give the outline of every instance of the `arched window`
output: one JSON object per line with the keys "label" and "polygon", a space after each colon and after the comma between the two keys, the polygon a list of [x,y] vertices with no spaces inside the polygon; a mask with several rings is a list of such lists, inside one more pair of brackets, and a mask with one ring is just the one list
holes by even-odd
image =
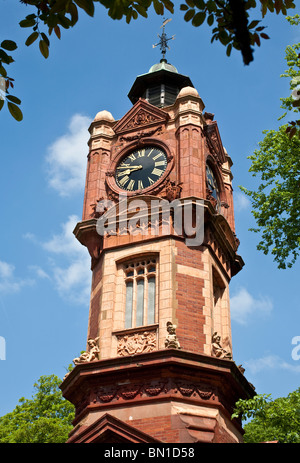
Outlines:
{"label": "arched window", "polygon": [[123,267],[126,290],[125,315],[125,329],[130,328],[153,324],[155,323],[155,308],[156,292],[157,270],[157,262],[156,258],[142,259],[138,261],[124,264]]}

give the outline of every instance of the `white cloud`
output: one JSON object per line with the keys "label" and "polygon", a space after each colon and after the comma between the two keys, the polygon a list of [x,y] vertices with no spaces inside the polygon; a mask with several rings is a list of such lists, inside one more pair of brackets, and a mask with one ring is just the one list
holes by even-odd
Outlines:
{"label": "white cloud", "polygon": [[261,372],[261,371],[265,372],[268,370],[281,370],[288,371],[294,373],[300,373],[300,365],[295,363],[296,364],[291,364],[282,359],[276,355],[269,355],[256,359],[252,359],[244,363],[247,370],[252,374],[256,374]]}
{"label": "white cloud", "polygon": [[14,266],[3,261],[0,261],[0,278],[3,279],[7,279],[12,277],[14,270]]}
{"label": "white cloud", "polygon": [[32,265],[28,267],[30,268],[29,269],[35,273],[37,277],[41,278],[42,279],[50,279],[50,276],[40,267],[36,265]]}
{"label": "white cloud", "polygon": [[230,300],[231,310],[231,319],[240,324],[244,325],[248,322],[249,318],[257,315],[261,316],[265,316],[270,314],[273,308],[273,304],[271,300],[267,297],[261,296],[257,297],[253,297],[247,290],[248,289],[242,287],[236,294],[232,296]]}
{"label": "white cloud", "polygon": [[48,251],[55,254],[63,254],[68,256],[82,254],[83,247],[76,239],[73,233],[75,226],[80,220],[76,215],[72,215],[68,217],[66,222],[61,225],[62,232],[55,235],[48,241],[43,243],[42,246]]}
{"label": "white cloud", "polygon": [[[70,215],[66,222],[61,225],[61,231],[53,236],[47,241],[41,241],[34,235],[30,233],[23,234],[23,237],[42,248],[47,254],[47,259],[44,260],[43,268],[38,265],[30,265],[29,269],[35,272],[37,277],[51,281],[61,298],[71,303],[89,305],[91,282],[90,257],[87,248],[79,243],[73,233],[75,226],[80,220],[76,215]],[[7,272],[10,270],[5,268],[2,270]]]}
{"label": "white cloud", "polygon": [[69,196],[83,189],[85,184],[85,180],[87,156],[88,149],[87,144],[89,137],[88,128],[91,122],[90,118],[76,113],[71,119],[67,133],[56,139],[48,149],[46,160],[48,166],[49,182],[50,186],[58,192],[62,196]]}
{"label": "white cloud", "polygon": [[235,211],[239,212],[245,210],[250,209],[251,205],[251,202],[247,195],[239,191],[234,193],[234,205]]}
{"label": "white cloud", "polygon": [[68,219],[61,227],[61,233],[55,235],[48,241],[41,244],[44,249],[50,254],[50,269],[52,278],[54,282],[55,288],[63,299],[68,300],[74,303],[85,304],[89,305],[89,300],[91,281],[90,258],[88,251],[85,247],[78,242],[73,233],[74,228],[79,219],[76,215],[71,215]]}
{"label": "white cloud", "polygon": [[22,287],[35,284],[33,283],[35,282],[31,279],[20,278],[15,275],[15,267],[11,264],[4,261],[0,261],[0,293],[6,293],[10,294],[15,293],[20,291]]}

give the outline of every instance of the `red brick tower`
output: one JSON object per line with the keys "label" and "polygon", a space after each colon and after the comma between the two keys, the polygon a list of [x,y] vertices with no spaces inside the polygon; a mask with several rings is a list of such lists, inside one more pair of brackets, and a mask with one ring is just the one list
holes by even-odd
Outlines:
{"label": "red brick tower", "polygon": [[255,392],[233,360],[231,340],[229,293],[228,286],[231,279],[243,267],[243,261],[237,253],[238,243],[235,233],[232,188],[231,160],[223,146],[217,124],[212,114],[203,112],[204,104],[189,78],[178,73],[164,58],[146,74],[137,78],[129,94],[133,107],[117,122],[108,111],[100,111],[91,124],[83,216],[74,231],[76,237],[88,250],[91,256],[92,279],[87,352],[74,361],[75,367],[61,385],[64,397],[75,405],[76,415],[69,442],[143,443],[242,442],[241,422],[230,419],[234,405],[239,398],[251,398]]}

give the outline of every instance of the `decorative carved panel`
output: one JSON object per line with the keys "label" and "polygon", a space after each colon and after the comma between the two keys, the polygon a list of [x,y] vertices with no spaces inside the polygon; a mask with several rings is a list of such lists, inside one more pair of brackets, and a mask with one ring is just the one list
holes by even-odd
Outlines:
{"label": "decorative carved panel", "polygon": [[127,334],[117,335],[118,342],[117,347],[117,354],[120,356],[125,356],[143,353],[150,352],[157,349],[156,331],[141,331],[133,333]]}
{"label": "decorative carved panel", "polygon": [[143,127],[147,125],[148,126],[159,124],[164,125],[169,118],[169,116],[167,113],[160,109],[151,105],[145,100],[140,99],[123,118],[120,119],[114,127],[115,133],[120,134],[127,132],[138,130]]}
{"label": "decorative carved panel", "polygon": [[102,403],[104,404],[121,400],[129,401],[139,397],[142,399],[148,397],[159,397],[167,395],[176,395],[176,397],[188,398],[205,400],[206,401],[211,400],[215,401],[217,397],[214,390],[203,384],[194,383],[187,381],[167,379],[163,379],[144,382],[112,386],[100,386],[95,392],[93,403]]}

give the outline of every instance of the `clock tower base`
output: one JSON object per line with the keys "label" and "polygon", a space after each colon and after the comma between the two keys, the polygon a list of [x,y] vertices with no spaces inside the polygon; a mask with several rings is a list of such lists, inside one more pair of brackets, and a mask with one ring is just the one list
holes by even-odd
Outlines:
{"label": "clock tower base", "polygon": [[195,353],[178,349],[166,349],[124,358],[121,364],[119,357],[77,365],[64,381],[63,386],[64,396],[75,405],[76,413],[73,430],[69,437],[68,443],[225,443],[241,443],[243,431],[239,420],[230,420],[234,405],[239,398],[247,398],[252,395],[253,389],[233,361]]}

